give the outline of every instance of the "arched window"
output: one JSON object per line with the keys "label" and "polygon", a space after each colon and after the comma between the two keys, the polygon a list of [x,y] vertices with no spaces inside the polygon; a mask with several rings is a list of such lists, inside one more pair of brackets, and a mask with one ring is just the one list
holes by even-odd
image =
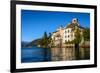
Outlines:
{"label": "arched window", "polygon": [[69,34],[68,37],[69,39]]}
{"label": "arched window", "polygon": [[68,32],[69,34],[69,29]]}
{"label": "arched window", "polygon": [[65,29],[65,33],[66,35],[66,31]]}

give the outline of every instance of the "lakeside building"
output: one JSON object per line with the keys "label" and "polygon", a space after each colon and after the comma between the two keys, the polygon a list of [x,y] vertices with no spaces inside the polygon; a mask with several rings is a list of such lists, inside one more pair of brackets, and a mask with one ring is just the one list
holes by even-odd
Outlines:
{"label": "lakeside building", "polygon": [[[81,41],[79,45],[81,45],[83,42],[84,44],[83,31],[86,29],[80,25],[78,21],[78,19],[74,18],[75,19],[71,19],[73,20],[64,27],[60,26],[56,31],[52,33],[52,38],[54,45],[55,46],[57,47],[51,48],[52,58],[53,61],[57,61],[70,60],[75,60],[76,59],[75,52],[76,54],[75,50],[76,51],[75,47],[70,47],[72,48],[68,47],[70,48],[67,47],[66,49],[66,46],[74,46],[74,44],[65,44],[66,42],[70,42],[74,40],[75,38],[76,29],[79,29],[81,36]],[[83,48],[80,48],[79,50],[81,58],[85,59],[84,58],[87,53],[88,55],[88,59],[89,57],[90,49],[88,48],[89,49],[84,48],[86,49]]]}
{"label": "lakeside building", "polygon": [[[81,24],[78,23],[78,19],[74,18],[71,23],[69,23],[64,27],[60,26],[54,33],[53,31],[52,38],[54,42],[55,47],[56,46],[62,43],[63,45],[65,42],[69,42],[74,40],[75,38],[75,32],[76,30],[74,29],[79,29],[80,30],[80,34],[83,35],[83,30],[84,32],[85,28],[79,25]],[[81,43],[84,41],[83,36],[82,39]]]}

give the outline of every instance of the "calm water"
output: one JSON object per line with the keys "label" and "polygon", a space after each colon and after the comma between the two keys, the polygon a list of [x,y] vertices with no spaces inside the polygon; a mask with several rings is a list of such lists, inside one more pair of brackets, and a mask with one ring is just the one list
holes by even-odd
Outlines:
{"label": "calm water", "polygon": [[34,46],[31,48],[22,48],[21,53],[21,61],[22,63],[26,62],[24,63],[29,62],[39,62],[50,61],[51,59],[50,49],[46,48],[41,48]]}
{"label": "calm water", "polygon": [[[75,55],[76,51],[75,53],[75,48],[62,48],[64,49],[56,48],[50,48],[52,49],[46,48],[41,48],[34,46],[31,48],[22,48],[21,55],[21,62],[24,63],[29,62],[27,63],[32,62],[38,62],[53,61],[60,61],[67,60],[65,61],[70,60],[77,60]],[[91,58],[90,57],[90,49],[88,48],[78,48],[80,49],[79,54],[77,51],[79,58],[80,56],[79,60],[83,60]]]}

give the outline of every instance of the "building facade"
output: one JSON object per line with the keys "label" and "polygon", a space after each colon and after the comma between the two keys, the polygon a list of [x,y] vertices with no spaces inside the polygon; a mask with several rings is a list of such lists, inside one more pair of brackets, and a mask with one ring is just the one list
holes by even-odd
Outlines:
{"label": "building facade", "polygon": [[[69,48],[71,47],[67,47],[66,49],[66,45],[74,46],[74,44],[66,44],[66,42],[70,42],[74,40],[75,38],[77,28],[80,32],[81,37],[81,41],[80,44],[84,42],[84,39],[82,35],[83,35],[84,28],[81,26],[80,25],[78,21],[78,19],[74,18],[73,20],[64,27],[60,26],[56,31],[52,33],[52,39],[55,47],[53,48],[51,48],[52,58],[53,61],[68,60],[75,60],[76,56],[75,58],[75,48],[73,47]],[[83,49],[81,50],[79,51],[83,53],[84,53],[84,49]]]}
{"label": "building facade", "polygon": [[[52,38],[54,42],[55,46],[61,43],[64,44],[65,42],[69,42],[74,40],[75,38],[75,33],[76,29],[79,29],[80,30],[80,34],[83,35],[84,28],[80,26],[79,22],[78,24],[78,19],[74,18],[71,23],[68,23],[67,26],[63,27],[60,26],[52,35]],[[82,43],[84,40],[82,36],[82,38]]]}

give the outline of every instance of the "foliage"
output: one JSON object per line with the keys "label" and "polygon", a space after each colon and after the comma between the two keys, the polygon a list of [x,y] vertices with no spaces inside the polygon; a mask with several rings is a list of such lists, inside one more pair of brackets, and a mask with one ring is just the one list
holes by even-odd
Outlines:
{"label": "foliage", "polygon": [[51,39],[52,41],[51,37],[51,33],[50,32],[48,36],[46,32],[44,32],[44,34],[42,38],[40,39],[43,39],[39,42],[38,46],[39,45],[42,47],[46,48],[50,47]]}
{"label": "foliage", "polygon": [[[40,38],[36,39],[31,42],[27,45],[27,47],[31,46],[31,47],[35,45],[36,46],[47,48],[51,46],[52,45],[53,45],[53,41],[51,37],[51,33],[50,32],[48,36],[46,32],[45,31],[42,38]],[[52,41],[52,44],[51,43]]]}
{"label": "foliage", "polygon": [[65,44],[74,44],[74,40],[72,41],[65,41]]}
{"label": "foliage", "polygon": [[84,41],[89,41],[90,39],[90,29],[88,28],[86,28],[83,33]]}
{"label": "foliage", "polygon": [[51,44],[50,42],[51,47],[55,47],[54,42],[51,38]]}
{"label": "foliage", "polygon": [[75,37],[74,42],[75,44],[79,44],[81,42],[82,36],[79,28],[76,27],[75,30]]}
{"label": "foliage", "polygon": [[46,32],[44,32],[44,36],[42,38],[42,46],[47,47],[48,45],[48,37]]}

